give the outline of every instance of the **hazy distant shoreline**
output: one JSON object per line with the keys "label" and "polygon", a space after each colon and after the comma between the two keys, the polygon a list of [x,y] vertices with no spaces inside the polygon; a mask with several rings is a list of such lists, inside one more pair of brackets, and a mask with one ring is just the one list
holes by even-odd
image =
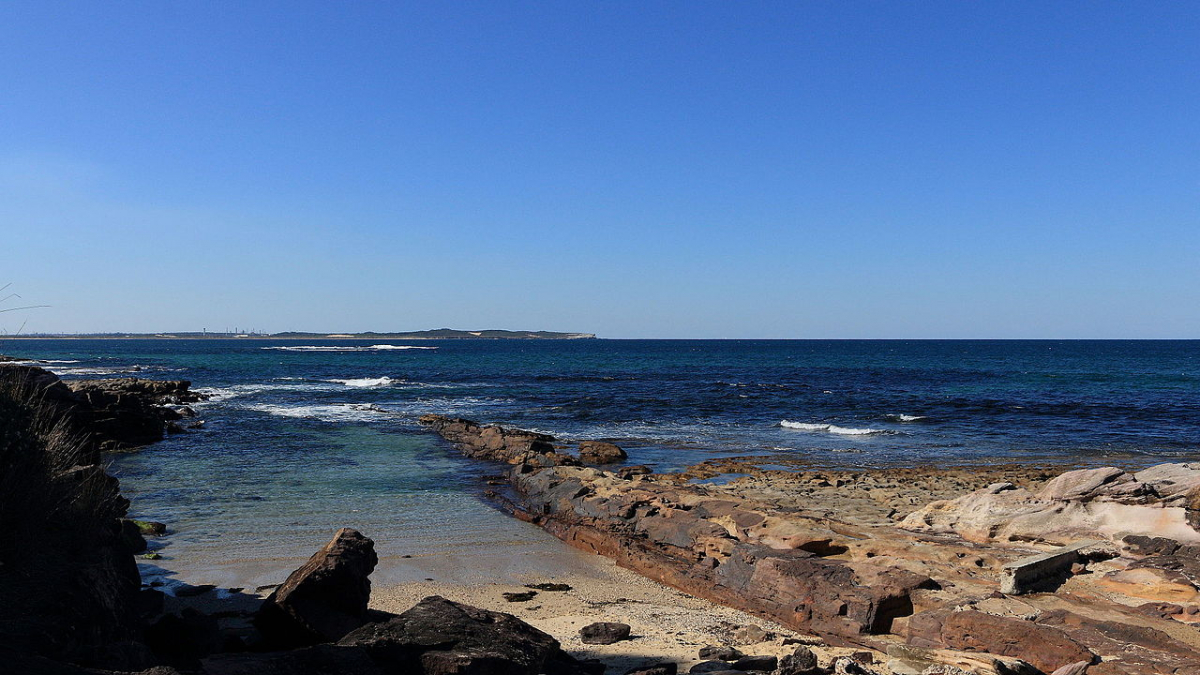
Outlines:
{"label": "hazy distant shoreline", "polygon": [[273,334],[245,333],[200,333],[188,332],[151,334],[143,333],[44,334],[37,334],[4,336],[0,339],[19,340],[61,339],[82,340],[199,340],[222,339],[255,340],[440,340],[452,339],[475,340],[548,340],[597,339],[596,334],[546,331],[518,331],[496,330],[470,331],[450,329],[437,329],[402,333],[309,333],[289,332]]}

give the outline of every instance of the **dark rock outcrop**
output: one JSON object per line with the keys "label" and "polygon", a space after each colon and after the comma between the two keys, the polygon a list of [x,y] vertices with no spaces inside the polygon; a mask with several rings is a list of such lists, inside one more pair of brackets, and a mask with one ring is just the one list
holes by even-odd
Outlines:
{"label": "dark rock outcrop", "polygon": [[25,391],[34,392],[55,418],[63,420],[77,433],[88,438],[87,450],[92,454],[91,459],[98,459],[94,453],[127,450],[163,440],[167,422],[181,418],[181,414],[167,406],[204,400],[207,396],[190,390],[190,382],[185,380],[164,381],[128,378],[62,381],[52,372],[36,366],[7,364],[0,367],[0,379],[17,384]]}
{"label": "dark rock outcrop", "polygon": [[269,596],[255,616],[255,623],[266,643],[277,648],[284,648],[336,641],[369,621],[368,606],[371,585],[368,577],[378,562],[373,541],[354,530],[343,527],[331,541],[288,577],[286,581]]}
{"label": "dark rock outcrop", "polygon": [[213,655],[202,660],[202,675],[392,675],[398,671],[385,668],[376,663],[366,649],[361,647],[345,647],[329,644],[321,644],[287,651],[260,653],[234,653]]}
{"label": "dark rock outcrop", "polygon": [[70,390],[51,373],[40,368],[9,365],[0,367],[0,527],[5,534],[0,547],[0,649],[105,666],[106,654],[117,653],[110,646],[131,641],[140,628],[138,595],[140,580],[132,550],[139,540],[123,536],[122,518],[128,510],[128,501],[120,495],[118,482],[106,473],[97,453],[73,415],[79,405]]}
{"label": "dark rock outcrop", "polygon": [[732,669],[740,671],[761,671],[770,672],[775,670],[778,665],[778,661],[777,657],[770,655],[752,655],[743,657],[732,663]]}
{"label": "dark rock outcrop", "polygon": [[351,632],[338,642],[338,646],[364,649],[375,663],[382,665],[386,671],[431,675],[455,675],[472,673],[504,675],[584,675],[595,670],[567,655],[553,637],[512,616],[456,603],[438,596],[430,596],[405,612],[386,621],[367,624]]}
{"label": "dark rock outcrop", "polygon": [[596,622],[580,628],[580,639],[585,644],[592,644],[607,645],[629,639],[631,632],[631,626],[625,623],[609,622]]}
{"label": "dark rock outcrop", "polygon": [[797,647],[793,654],[785,656],[779,661],[778,668],[779,675],[814,675],[819,672],[817,656],[809,649],[802,645]]}
{"label": "dark rock outcrop", "polygon": [[105,451],[118,451],[146,445],[163,439],[168,423],[182,416],[166,405],[202,401],[206,396],[190,390],[190,382],[185,380],[161,381],[136,378],[111,379],[71,381],[67,383],[80,407],[80,411],[100,450]]}

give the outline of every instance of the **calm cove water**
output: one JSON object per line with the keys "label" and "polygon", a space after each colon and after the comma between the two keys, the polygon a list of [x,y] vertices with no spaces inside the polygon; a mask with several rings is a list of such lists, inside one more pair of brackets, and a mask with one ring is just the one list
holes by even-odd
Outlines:
{"label": "calm cove water", "polygon": [[775,453],[836,467],[1054,461],[1135,465],[1200,458],[1200,341],[389,341],[383,346],[361,341],[165,340],[23,340],[0,342],[0,353],[43,360],[64,378],[136,376],[188,380],[214,398],[196,407],[207,426],[135,453],[113,457],[113,468],[138,517],[166,521],[174,530],[164,555],[281,558],[305,555],[341,524],[403,536],[381,537],[382,555],[440,553],[468,555],[482,546],[525,549],[545,542],[541,532],[496,513],[477,498],[480,469],[416,426],[419,414],[434,412],[546,431],[565,438],[610,438],[628,449],[632,461],[669,469],[720,456]]}

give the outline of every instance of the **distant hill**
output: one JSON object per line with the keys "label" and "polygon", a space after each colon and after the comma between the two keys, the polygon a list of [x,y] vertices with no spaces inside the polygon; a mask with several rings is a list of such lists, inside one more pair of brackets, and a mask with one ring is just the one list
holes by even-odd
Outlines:
{"label": "distant hill", "polygon": [[294,338],[326,338],[335,336],[343,338],[382,339],[585,339],[596,338],[595,334],[587,333],[573,333],[546,331],[525,331],[491,330],[469,331],[445,328],[428,330],[392,333],[369,332],[350,334],[322,334],[298,332],[287,332],[274,334],[268,337],[289,339]]}
{"label": "distant hill", "polygon": [[307,332],[253,333],[178,332],[150,334],[144,333],[41,334],[28,334],[17,336],[3,336],[8,339],[53,338],[133,339],[216,339],[229,338],[254,339],[360,339],[368,340],[389,339],[595,339],[597,335],[590,333],[574,333],[547,331],[526,331],[492,330],[471,331],[443,328],[430,330],[402,332],[322,333]]}

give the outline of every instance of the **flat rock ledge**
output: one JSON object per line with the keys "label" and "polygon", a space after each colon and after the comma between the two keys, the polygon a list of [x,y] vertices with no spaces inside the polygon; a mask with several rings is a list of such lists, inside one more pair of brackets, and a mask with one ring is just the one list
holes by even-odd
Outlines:
{"label": "flat rock ledge", "polygon": [[[785,477],[744,478],[739,486],[685,482],[680,477],[585,468],[554,437],[428,414],[420,421],[475,458],[514,465],[505,473],[518,498],[508,504],[517,516],[537,524],[577,548],[610,557],[620,565],[691,594],[768,618],[798,631],[815,633],[834,645],[863,647],[880,652],[888,670],[846,665],[846,672],[1038,673],[1085,672],[1095,675],[1137,675],[1200,672],[1200,516],[1200,464],[1167,464],[1132,474],[1114,468],[1068,471],[1032,491],[1010,483],[990,485],[955,499],[935,501],[885,523],[841,518],[822,503],[793,499],[797,485]],[[1029,588],[1013,588],[1013,575],[1032,580]],[[1023,574],[1024,560],[1041,567]],[[759,481],[757,491],[745,489],[745,481]]]}

